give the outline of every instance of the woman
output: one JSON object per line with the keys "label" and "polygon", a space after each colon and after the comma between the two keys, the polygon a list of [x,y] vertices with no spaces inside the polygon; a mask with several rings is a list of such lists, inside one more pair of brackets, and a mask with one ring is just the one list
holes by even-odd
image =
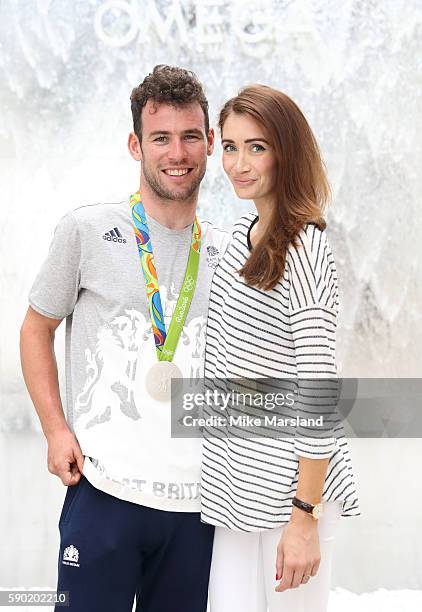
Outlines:
{"label": "woman", "polygon": [[[215,273],[211,293],[208,323],[205,374],[207,378],[272,378],[324,379],[336,377],[335,350],[335,332],[338,307],[337,275],[332,254],[324,229],[323,210],[329,196],[329,187],[317,143],[302,112],[288,96],[267,86],[248,86],[224,105],[219,118],[223,150],[223,167],[239,198],[253,200],[258,214],[247,214],[236,223],[230,245]],[[286,438],[235,436],[215,433],[204,440],[202,495],[202,520],[216,526],[210,585],[210,612],[266,612],[309,612],[326,611],[329,592],[333,536],[338,517],[359,515],[358,501],[346,440],[338,427],[327,436],[298,435]],[[320,501],[324,511],[323,517],[316,519]]]}

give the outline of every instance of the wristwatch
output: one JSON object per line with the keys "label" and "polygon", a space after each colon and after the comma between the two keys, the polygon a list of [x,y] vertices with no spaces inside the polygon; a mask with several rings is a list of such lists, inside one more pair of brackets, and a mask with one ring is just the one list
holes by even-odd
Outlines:
{"label": "wristwatch", "polygon": [[292,501],[293,505],[302,510],[310,514],[316,521],[323,516],[323,503],[318,503],[314,505],[305,502],[301,500],[296,497],[294,497]]}

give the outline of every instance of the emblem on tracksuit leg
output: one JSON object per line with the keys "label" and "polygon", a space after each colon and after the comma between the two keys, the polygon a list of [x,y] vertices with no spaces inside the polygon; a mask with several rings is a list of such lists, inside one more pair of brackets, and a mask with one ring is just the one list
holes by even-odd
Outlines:
{"label": "emblem on tracksuit leg", "polygon": [[79,551],[73,544],[67,547],[66,547],[63,553],[63,555],[62,564],[76,567],[80,567],[79,560]]}

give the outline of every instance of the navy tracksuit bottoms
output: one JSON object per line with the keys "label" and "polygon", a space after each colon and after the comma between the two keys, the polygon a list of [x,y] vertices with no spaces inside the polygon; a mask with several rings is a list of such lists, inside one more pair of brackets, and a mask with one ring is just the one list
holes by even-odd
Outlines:
{"label": "navy tracksuit bottoms", "polygon": [[[212,526],[201,523],[199,513],[186,513],[157,510],[121,500],[97,489],[83,476],[78,484],[68,488],[59,523],[61,540],[58,567],[58,591],[69,591],[70,611],[75,612],[131,612],[136,598],[136,612],[206,612],[208,586],[214,530]],[[66,609],[57,606],[56,611]]]}

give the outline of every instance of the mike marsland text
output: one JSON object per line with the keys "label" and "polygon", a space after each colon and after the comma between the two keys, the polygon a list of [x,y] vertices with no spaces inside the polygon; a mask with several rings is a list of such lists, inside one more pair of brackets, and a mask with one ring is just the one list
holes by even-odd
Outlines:
{"label": "mike marsland text", "polygon": [[228,416],[214,415],[207,417],[196,417],[188,414],[183,417],[182,421],[184,426],[191,427],[222,427],[231,426],[244,428],[267,427],[323,427],[324,421],[322,414],[315,418],[307,418],[298,416],[285,418],[275,415],[266,415],[262,417],[243,415],[236,416],[232,415]]}

